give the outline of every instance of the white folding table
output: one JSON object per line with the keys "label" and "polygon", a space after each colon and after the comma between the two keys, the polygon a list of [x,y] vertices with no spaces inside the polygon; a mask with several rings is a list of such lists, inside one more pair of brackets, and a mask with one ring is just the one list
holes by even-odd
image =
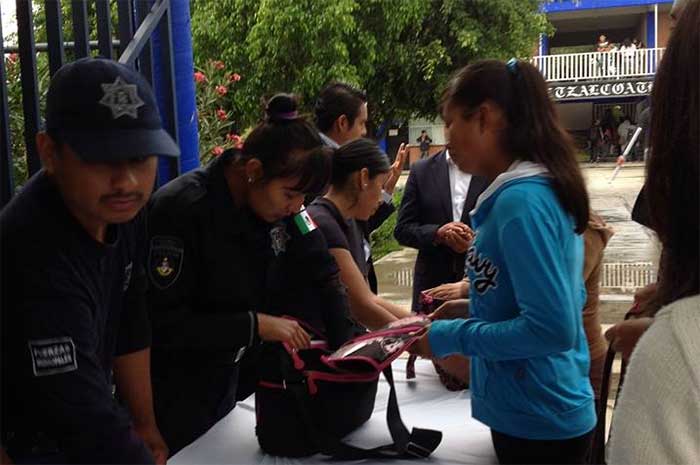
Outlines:
{"label": "white folding table", "polygon": [[[407,381],[405,374],[406,359],[400,358],[393,365],[395,382],[402,418],[409,430],[414,426],[443,431],[443,438],[441,444],[429,459],[381,461],[381,463],[400,465],[427,463],[434,464],[492,464],[497,463],[488,427],[471,418],[469,391],[449,392],[440,383],[430,362],[425,360],[418,360],[416,364],[416,380]],[[234,410],[193,443],[181,451],[167,462],[172,465],[193,464],[226,464],[237,465],[280,464],[299,465],[329,463],[328,458],[321,455],[299,459],[275,457],[262,453],[255,438],[255,419],[254,396],[243,402],[239,402]],[[389,390],[388,385],[382,376],[379,386],[373,415],[369,421],[346,438],[349,443],[366,448],[377,446],[391,442],[386,420],[386,407]],[[362,463],[379,463],[379,461],[366,460]]]}

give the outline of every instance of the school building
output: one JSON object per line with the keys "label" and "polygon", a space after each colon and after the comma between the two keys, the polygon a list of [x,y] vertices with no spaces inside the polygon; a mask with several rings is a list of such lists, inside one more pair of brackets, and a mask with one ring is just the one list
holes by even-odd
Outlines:
{"label": "school building", "polygon": [[[628,115],[634,122],[644,106],[644,101],[651,92],[654,76],[670,35],[671,23],[669,14],[673,0],[552,0],[543,2],[542,8],[555,30],[554,35],[541,37],[531,62],[540,69],[548,84],[550,92],[564,125],[576,138],[578,144],[584,148],[590,126],[609,109],[617,116]],[[408,125],[407,138],[413,145],[422,130],[427,130],[435,146],[433,151],[439,151],[444,142],[442,121],[411,120]],[[635,50],[618,50],[626,39],[639,41],[642,46]],[[602,33],[610,44],[610,51],[597,52],[597,42]]]}

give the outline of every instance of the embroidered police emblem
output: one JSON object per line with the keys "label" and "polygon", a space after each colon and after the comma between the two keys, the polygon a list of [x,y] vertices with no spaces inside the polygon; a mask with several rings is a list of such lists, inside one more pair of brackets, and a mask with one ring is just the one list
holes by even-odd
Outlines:
{"label": "embroidered police emblem", "polygon": [[176,282],[181,272],[183,261],[184,249],[182,241],[178,238],[170,236],[155,236],[151,241],[149,255],[149,275],[152,283],[158,288],[162,290],[167,288]]}
{"label": "embroidered police emblem", "polygon": [[272,249],[276,257],[277,256],[286,251],[286,244],[290,238],[289,234],[288,234],[284,225],[280,225],[271,229],[270,233]]}
{"label": "embroidered police emblem", "polygon": [[128,116],[134,119],[138,119],[138,108],[145,105],[138,95],[136,84],[128,84],[121,79],[121,77],[117,77],[113,84],[101,84],[104,95],[99,103],[107,107],[111,110],[113,119],[116,119],[122,116]]}
{"label": "embroidered police emblem", "polygon": [[174,270],[170,265],[169,263],[169,259],[168,257],[164,257],[162,262],[161,265],[156,268],[156,270],[161,277],[166,277],[170,275]]}

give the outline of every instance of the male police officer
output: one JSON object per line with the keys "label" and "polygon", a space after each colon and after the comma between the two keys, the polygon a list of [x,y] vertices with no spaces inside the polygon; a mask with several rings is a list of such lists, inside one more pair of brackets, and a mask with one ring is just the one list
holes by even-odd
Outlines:
{"label": "male police officer", "polygon": [[[37,134],[37,143],[43,167],[0,214],[0,233],[2,251],[2,444],[12,460],[21,462],[164,463],[168,452],[156,426],[152,408],[149,361],[150,331],[143,296],[147,282],[143,268],[141,248],[145,245],[145,230],[140,211],[151,194],[156,172],[156,155],[179,156],[178,147],[162,128],[153,93],[144,79],[132,70],[111,60],[86,58],[62,67],[52,79],[47,98],[46,132]],[[130,415],[113,398],[112,377]]]}

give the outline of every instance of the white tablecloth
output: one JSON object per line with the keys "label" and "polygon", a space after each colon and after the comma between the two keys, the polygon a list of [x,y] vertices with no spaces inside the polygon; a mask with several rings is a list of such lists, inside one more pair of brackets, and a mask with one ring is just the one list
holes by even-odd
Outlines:
{"label": "white tablecloth", "polygon": [[[417,378],[408,382],[405,377],[405,359],[399,359],[394,364],[394,375],[402,418],[409,430],[414,426],[443,431],[443,440],[431,458],[424,460],[399,460],[381,462],[399,465],[427,463],[436,464],[488,464],[497,463],[488,427],[471,418],[469,391],[455,393],[447,391],[439,382],[432,366],[428,361],[419,360],[416,365]],[[175,455],[168,463],[173,465],[188,464],[222,464],[243,465],[266,464],[286,464],[295,465],[328,463],[328,459],[322,455],[301,459],[294,459],[269,456],[260,451],[254,431],[255,423],[254,397],[238,404],[235,409],[195,442]],[[346,439],[349,443],[366,448],[380,445],[390,442],[390,436],[386,422],[386,407],[389,389],[382,376],[379,386],[374,413],[370,420]]]}

